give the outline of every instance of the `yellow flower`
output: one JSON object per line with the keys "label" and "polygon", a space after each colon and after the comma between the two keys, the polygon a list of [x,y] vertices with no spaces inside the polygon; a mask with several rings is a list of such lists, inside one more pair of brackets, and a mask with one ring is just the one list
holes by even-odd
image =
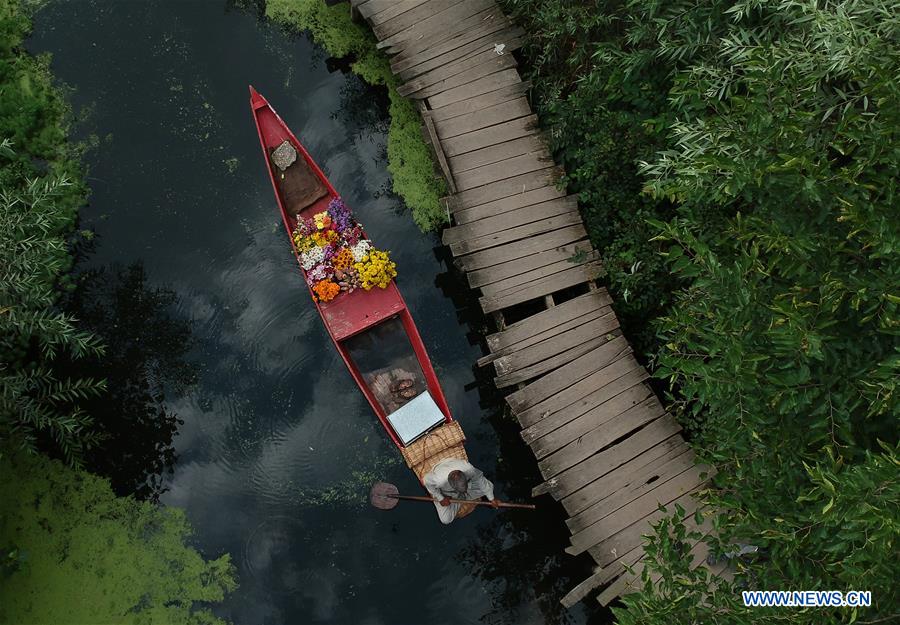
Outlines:
{"label": "yellow flower", "polygon": [[390,261],[388,253],[372,249],[362,260],[354,265],[359,275],[362,287],[366,290],[370,290],[374,287],[386,288],[392,279],[397,275],[395,262]]}

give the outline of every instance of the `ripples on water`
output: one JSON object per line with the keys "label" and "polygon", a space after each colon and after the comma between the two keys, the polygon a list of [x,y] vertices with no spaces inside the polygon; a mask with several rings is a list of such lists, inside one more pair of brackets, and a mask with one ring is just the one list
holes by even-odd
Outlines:
{"label": "ripples on water", "polygon": [[[389,625],[477,623],[486,614],[491,622],[516,623],[565,620],[565,613],[538,609],[527,599],[496,611],[497,598],[520,585],[523,572],[542,564],[541,533],[535,534],[528,554],[491,578],[471,574],[480,567],[459,557],[465,546],[474,553],[492,553],[478,546],[500,534],[493,524],[513,519],[527,529],[529,519],[481,511],[448,529],[441,526],[429,504],[403,503],[389,513],[365,505],[369,486],[375,478],[395,482],[403,492],[420,493],[418,484],[388,439],[331,344],[304,285],[281,224],[247,104],[248,82],[265,94],[319,162],[380,247],[390,249],[400,271],[399,283],[438,371],[453,412],[467,430],[469,457],[490,476],[497,472],[498,438],[480,405],[471,367],[481,350],[468,341],[454,304],[435,287],[435,276],[445,270],[434,255],[437,237],[420,235],[400,201],[381,192],[390,185],[385,165],[384,101],[352,76],[327,72],[322,54],[306,42],[240,11],[223,11],[223,2],[49,2],[37,16],[31,49],[54,53],[53,72],[72,87],[73,110],[88,111],[77,132],[105,137],[88,156],[93,193],[83,221],[99,235],[93,266],[142,260],[150,279],[178,292],[177,315],[190,320],[195,344],[191,358],[199,373],[196,386],[168,406],[184,421],[175,442],[180,456],[162,502],[183,507],[196,530],[196,542],[207,556],[233,553],[241,585],[216,611],[239,625],[310,623]],[[496,486],[502,497],[517,479],[533,480],[533,459]]]}

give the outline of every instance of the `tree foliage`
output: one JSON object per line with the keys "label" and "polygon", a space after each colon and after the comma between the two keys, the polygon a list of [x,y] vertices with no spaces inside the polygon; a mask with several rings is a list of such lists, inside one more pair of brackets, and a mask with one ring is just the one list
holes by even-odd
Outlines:
{"label": "tree foliage", "polygon": [[[669,382],[670,402],[702,457],[720,468],[709,500],[723,511],[718,537],[764,545],[769,555],[752,563],[740,582],[766,589],[868,588],[883,595],[873,611],[832,613],[833,619],[875,619],[890,616],[897,603],[888,557],[896,548],[897,524],[896,457],[900,347],[898,336],[900,217],[895,204],[900,165],[900,3],[871,0],[804,2],[773,0],[666,0],[575,3],[506,0],[531,29],[532,48],[526,49],[547,121],[596,243],[603,246],[613,292],[631,325],[657,337],[644,341],[659,377]],[[744,611],[733,613],[734,596],[711,592],[700,573],[681,569],[658,597],[649,592],[629,600],[621,622],[753,622]],[[661,568],[684,567],[677,550],[661,549],[670,526],[655,537]],[[633,288],[653,296],[621,303]],[[623,267],[640,262],[642,267],[625,275]]]}
{"label": "tree foliage", "polygon": [[66,287],[72,261],[67,239],[76,224],[77,209],[87,196],[78,161],[71,146],[66,143],[68,108],[51,81],[48,58],[28,56],[20,47],[31,25],[17,0],[0,0],[0,203],[0,441],[12,440],[16,447],[32,450],[43,440],[72,463],[77,462],[85,446],[92,444],[91,418],[77,407],[82,399],[96,395],[103,387],[102,381],[85,377],[61,376],[53,368],[53,360],[62,353],[76,359],[102,352],[102,346],[93,336],[76,328],[72,317],[56,309],[59,287]]}
{"label": "tree foliage", "polygon": [[174,508],[163,508],[128,497],[116,497],[105,480],[41,456],[12,453],[0,460],[0,498],[4,503],[0,523],[0,545],[23,545],[20,560],[0,586],[0,623],[45,623],[81,625],[85,623],[225,625],[202,605],[218,601],[235,588],[234,569],[227,554],[209,562],[187,543],[191,533],[183,512]]}

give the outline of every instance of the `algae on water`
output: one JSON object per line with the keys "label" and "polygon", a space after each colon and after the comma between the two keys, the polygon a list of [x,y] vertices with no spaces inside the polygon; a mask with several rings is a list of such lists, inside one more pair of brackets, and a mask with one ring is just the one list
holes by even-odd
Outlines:
{"label": "algae on water", "polygon": [[393,191],[402,197],[411,210],[416,223],[424,231],[433,230],[447,221],[439,199],[446,193],[445,181],[436,174],[431,153],[421,134],[419,116],[413,103],[399,95],[396,90],[398,84],[384,55],[377,50],[375,39],[366,26],[351,21],[349,4],[343,3],[329,7],[321,0],[267,0],[266,15],[277,22],[299,29],[309,31],[313,39],[335,58],[351,57],[355,59],[351,66],[354,72],[369,84],[387,86],[390,102],[389,111],[391,122],[388,137],[388,170],[393,178]]}

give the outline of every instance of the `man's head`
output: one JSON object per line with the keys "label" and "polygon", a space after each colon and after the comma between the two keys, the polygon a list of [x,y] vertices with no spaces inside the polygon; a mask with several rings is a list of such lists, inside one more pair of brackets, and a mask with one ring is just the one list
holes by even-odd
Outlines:
{"label": "man's head", "polygon": [[450,485],[455,491],[461,495],[465,495],[467,493],[468,485],[468,479],[462,471],[458,470],[453,470],[448,476],[448,481]]}

